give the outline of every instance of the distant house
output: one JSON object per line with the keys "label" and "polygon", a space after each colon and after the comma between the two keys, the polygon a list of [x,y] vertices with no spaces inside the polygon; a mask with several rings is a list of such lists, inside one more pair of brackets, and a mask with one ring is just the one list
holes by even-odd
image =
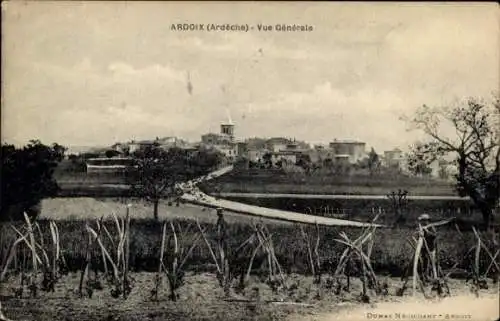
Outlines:
{"label": "distant house", "polygon": [[123,172],[127,170],[127,168],[134,167],[135,163],[133,158],[125,157],[114,157],[112,158],[101,157],[97,158],[91,158],[86,161],[86,169],[87,173],[91,173],[114,172]]}
{"label": "distant house", "polygon": [[180,148],[185,146],[188,145],[185,141],[176,137],[170,136],[172,137],[168,137],[158,138],[155,141],[160,147],[164,149],[168,149],[177,147]]}
{"label": "distant house", "polygon": [[285,150],[290,151],[294,151],[299,150],[299,144],[294,142],[293,142],[286,144]]}
{"label": "distant house", "polygon": [[191,156],[196,154],[199,150],[199,148],[198,146],[186,144],[186,145],[181,146],[177,147],[187,152],[187,154]]}
{"label": "distant house", "polygon": [[284,162],[288,164],[296,164],[298,157],[297,153],[293,151],[280,151],[276,152],[271,152],[271,161],[273,165],[275,165],[280,161]]}
{"label": "distant house", "polygon": [[129,153],[133,153],[141,149],[139,148],[141,147],[139,143],[134,141],[130,141],[132,142],[128,143],[129,151]]}
{"label": "distant house", "polygon": [[267,140],[266,143],[265,148],[273,152],[277,152],[282,151],[287,149],[287,145],[293,143],[293,141],[289,139],[281,137],[275,137]]}
{"label": "distant house", "polygon": [[334,156],[332,151],[323,147],[324,148],[316,148],[307,152],[312,163],[319,164],[324,164],[325,160],[329,159],[333,161],[334,160]]}
{"label": "distant house", "polygon": [[386,167],[397,168],[401,170],[404,170],[406,166],[406,159],[403,152],[399,148],[395,148],[395,149],[387,151],[384,151],[384,154],[382,160],[382,165]]}
{"label": "distant house", "polygon": [[111,146],[111,150],[112,150],[122,155],[123,155],[129,152],[129,147],[127,144],[121,143],[116,143]]}
{"label": "distant house", "polygon": [[340,159],[344,159],[347,154],[349,163],[354,164],[358,162],[366,157],[366,143],[357,141],[343,140],[339,140],[335,139],[334,141],[329,144],[329,147],[335,157]]}
{"label": "distant house", "polygon": [[266,148],[266,140],[267,139],[254,137],[255,138],[248,138],[244,141],[247,145],[248,146],[248,150],[262,150]]}
{"label": "distant house", "polygon": [[249,161],[253,162],[257,162],[262,161],[263,157],[265,154],[270,152],[269,150],[263,149],[249,149],[248,152],[248,157]]}
{"label": "distant house", "polygon": [[325,146],[320,144],[315,144],[317,145],[314,145],[313,149],[315,150],[322,151],[326,149],[326,147]]}
{"label": "distant house", "polygon": [[128,144],[130,153],[135,153],[133,152],[144,150],[145,148],[154,146],[157,144],[156,140],[143,140],[141,141],[133,141]]}
{"label": "distant house", "polygon": [[228,144],[229,145],[218,145],[214,146],[214,149],[218,150],[220,152],[225,155],[227,159],[231,162],[235,160],[237,155],[237,151],[235,147],[235,145],[231,144],[232,145]]}
{"label": "distant house", "polygon": [[163,149],[167,150],[171,148],[177,147],[181,147],[190,146],[187,142],[181,139],[176,137],[171,136],[169,137],[165,137],[161,138],[157,137],[153,140],[132,141],[127,144],[122,144],[127,146],[130,154],[136,151],[143,150],[148,147],[156,146]]}
{"label": "distant house", "polygon": [[205,145],[216,145],[230,142],[230,138],[228,136],[215,133],[208,133],[201,136],[201,142]]}
{"label": "distant house", "polygon": [[236,145],[236,153],[238,157],[247,158],[248,158],[248,144],[245,142],[237,142]]}
{"label": "distant house", "polygon": [[335,164],[343,165],[347,165],[352,164],[352,156],[350,155],[342,154],[344,155],[338,154],[340,155],[335,155],[333,160]]}

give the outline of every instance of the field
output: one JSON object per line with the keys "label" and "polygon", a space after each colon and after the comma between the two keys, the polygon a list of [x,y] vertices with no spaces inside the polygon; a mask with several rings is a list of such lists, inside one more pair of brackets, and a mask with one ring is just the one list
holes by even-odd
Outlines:
{"label": "field", "polygon": [[[277,288],[275,283],[270,283],[268,254],[261,252],[255,257],[247,285],[240,289],[238,278],[232,280],[230,297],[218,282],[217,267],[207,246],[200,240],[188,257],[184,268],[185,274],[175,302],[170,299],[167,278],[163,278],[156,300],[152,298],[161,245],[163,219],[173,223],[178,232],[178,241],[186,250],[194,243],[198,233],[193,219],[198,219],[207,239],[213,241],[217,239],[217,215],[213,211],[186,204],[160,204],[160,222],[151,220],[152,208],[143,202],[124,199],[59,198],[44,200],[39,225],[46,245],[50,244],[49,229],[52,220],[56,222],[60,237],[61,251],[66,263],[67,270],[56,283],[53,292],[40,291],[35,299],[26,290],[22,297],[16,297],[14,289],[20,285],[20,273],[8,273],[8,278],[1,283],[0,294],[4,314],[18,320],[243,320],[299,320],[320,314],[324,316],[350,309],[358,313],[358,320],[367,319],[359,310],[366,298],[362,297],[364,273],[354,258],[347,264],[342,281],[343,289],[339,291],[332,276],[342,259],[346,246],[336,241],[343,231],[352,240],[366,232],[355,228],[341,229],[307,226],[301,230],[298,225],[270,220],[258,221],[266,225],[273,242],[273,253],[282,270],[287,286]],[[125,218],[126,204],[130,204],[130,227],[128,231],[128,265],[132,287],[126,298],[114,298],[102,272],[106,269],[97,247],[91,251],[91,267],[86,278],[99,280],[104,289],[95,289],[91,297],[78,295],[80,276],[86,261],[88,237],[85,224],[97,229],[97,219],[107,214],[101,223],[115,236],[115,223],[110,213],[115,212],[119,218]],[[370,262],[378,281],[387,285],[387,292],[381,294],[369,287],[367,293],[370,303],[411,302],[411,288],[401,294],[402,280],[414,257],[410,238],[415,235],[415,224],[395,228],[374,230],[373,235]],[[495,269],[489,269],[491,260],[484,250],[476,259],[474,247],[477,243],[474,233],[446,225],[438,228],[438,258],[443,271],[450,272],[448,284],[452,296],[468,294],[474,286],[464,280],[477,267],[482,273],[486,272],[488,289],[482,288],[477,292],[481,298],[495,298],[498,283]],[[257,220],[240,215],[226,213],[228,257],[245,252],[237,249],[255,232],[251,224]],[[303,230],[308,236],[319,235],[318,252],[321,280],[317,282],[311,267],[307,243],[300,235]],[[9,225],[3,225],[0,238],[4,252],[15,236]],[[29,249],[24,246],[16,259],[15,268],[29,267]],[[496,252],[496,236],[488,232],[480,232],[484,243],[491,253]],[[428,283],[425,294],[437,297]],[[172,246],[172,232],[167,230],[168,246]],[[16,225],[20,230],[24,224],[20,222]],[[173,253],[167,251],[168,261]],[[6,256],[2,252],[2,266]]]}
{"label": "field", "polygon": [[[382,213],[381,220],[386,224],[390,224],[395,220],[393,204],[388,198],[374,199],[332,199],[322,198],[308,199],[297,197],[240,197],[230,196],[232,197],[223,197],[229,200],[265,207],[315,215],[351,219],[361,221],[365,221],[370,220],[373,215],[379,212]],[[461,220],[473,221],[477,222],[481,220],[481,216],[470,201],[466,200],[408,200],[407,205],[401,208],[402,214],[405,220],[411,224],[415,222],[418,216],[423,213],[428,213],[435,219],[446,219],[455,217]]]}
{"label": "field", "polygon": [[[66,198],[45,199],[42,203],[42,210],[40,218],[44,222],[48,220],[59,220],[60,229],[65,231],[62,235],[65,244],[75,244],[69,247],[76,258],[82,258],[84,250],[79,248],[78,244],[85,241],[74,236],[84,234],[83,226],[86,219],[100,219],[104,214],[106,219],[111,220],[111,213],[115,213],[119,216],[125,216],[125,204],[131,204],[132,226],[132,244],[137,244],[137,260],[146,262],[154,257],[148,257],[149,253],[154,253],[154,249],[159,247],[161,224],[151,220],[152,214],[152,207],[140,200],[120,199]],[[289,260],[295,263],[290,267],[296,272],[307,272],[307,261],[301,240],[297,239],[298,225],[281,221],[249,217],[244,215],[227,212],[224,219],[230,224],[230,234],[234,243],[241,243],[244,239],[252,234],[251,222],[263,222],[271,227],[275,236],[275,245],[277,256],[282,256],[284,260]],[[381,272],[390,272],[397,276],[402,273],[403,263],[407,263],[412,258],[406,255],[411,248],[408,243],[408,239],[415,233],[415,220],[411,220],[402,226],[384,230],[390,233],[375,233],[376,242],[373,250],[374,256],[374,266],[379,267]],[[451,265],[463,260],[463,269],[470,265],[465,254],[474,244],[474,236],[470,229],[460,225],[463,235],[459,235],[454,223],[440,228],[440,248],[443,261]],[[161,202],[159,209],[160,220],[174,220],[188,224],[196,219],[214,229],[217,218],[215,210],[202,208],[188,204],[182,204],[178,207],[174,205],[170,206],[165,202]],[[341,247],[332,240],[340,230],[333,228],[321,227],[322,239],[324,243],[320,249],[325,252],[320,256],[334,258],[339,255]],[[203,250],[196,259],[201,265],[210,262],[209,252]],[[350,235],[357,235],[362,232],[356,228],[341,229]],[[370,212],[361,218],[367,222],[373,217]]]}
{"label": "field", "polygon": [[[116,213],[119,217],[125,215],[124,209],[127,204],[131,204],[134,219],[147,220],[153,218],[153,207],[149,204],[141,200],[128,198],[114,198],[67,197],[63,198],[53,198],[42,200],[40,218],[68,221],[100,218],[103,216],[110,218],[112,213]],[[160,219],[197,219],[203,222],[215,222],[216,218],[216,214],[214,210],[188,204],[181,204],[177,207],[175,202],[170,205],[164,201],[159,203],[159,215]],[[243,215],[227,213],[226,217],[229,223],[249,223],[254,219],[250,217]],[[285,222],[267,219],[264,221],[275,224],[286,224]]]}
{"label": "field", "polygon": [[[366,174],[347,174],[339,175],[326,173],[321,175],[298,173],[288,173],[278,170],[272,170],[254,169],[250,170],[234,169],[233,171],[199,186],[207,193],[216,192],[267,193],[314,194],[332,194],[385,195],[399,189],[406,189],[412,195],[457,196],[453,186],[450,182],[430,178],[410,177],[395,173],[386,173],[370,175]],[[99,173],[71,172],[59,170],[54,176],[62,189],[60,196],[127,196],[126,191],[115,186],[131,183],[125,175],[118,173]]]}
{"label": "field", "polygon": [[[397,311],[402,313],[443,314],[435,320],[445,320],[445,314],[456,314],[456,319],[448,316],[447,320],[494,320],[498,313],[498,288],[491,284],[489,290],[483,290],[477,299],[462,282],[454,279],[450,284],[452,295],[448,304],[446,298],[441,305],[419,297],[419,305],[415,303],[415,299],[408,294],[402,297],[396,295],[392,292],[382,298],[374,296],[371,304],[360,304],[357,298],[362,286],[358,280],[353,280],[352,291],[339,296],[332,294],[331,290],[314,285],[311,277],[296,275],[289,277],[301,281],[302,287],[294,293],[279,296],[272,293],[267,285],[255,282],[255,287],[259,288],[262,302],[259,304],[226,300],[216,281],[215,275],[207,273],[190,273],[186,278],[185,286],[181,288],[179,301],[173,302],[167,299],[164,292],[159,302],[151,301],[149,292],[153,285],[154,273],[134,273],[135,285],[129,299],[113,299],[106,290],[96,292],[92,298],[81,298],[74,292],[78,286],[79,274],[69,273],[58,285],[54,293],[41,293],[39,298],[11,298],[8,291],[9,285],[15,283],[14,278],[0,290],[1,297],[4,304],[4,314],[19,321],[29,320],[36,321],[64,321],[68,320],[95,321],[107,320],[126,321],[193,321],[224,320],[231,321],[270,320],[308,321],[317,320],[366,320],[367,313],[381,313],[388,314]],[[393,278],[388,280],[393,290],[402,282]],[[279,302],[280,298],[287,302],[296,302],[301,304],[284,304]],[[455,299],[461,299],[458,306]],[[423,320],[415,317],[411,320]],[[433,304],[438,306],[432,309]]]}
{"label": "field", "polygon": [[301,194],[357,194],[384,195],[399,189],[409,190],[410,195],[429,195],[456,196],[453,185],[448,182],[430,178],[409,177],[401,174],[376,174],[372,176],[364,174],[324,175],[307,175],[303,173],[288,173],[278,170],[258,170],[254,169],[248,170],[236,169],[229,173],[199,186],[206,191],[253,193],[278,193]]}

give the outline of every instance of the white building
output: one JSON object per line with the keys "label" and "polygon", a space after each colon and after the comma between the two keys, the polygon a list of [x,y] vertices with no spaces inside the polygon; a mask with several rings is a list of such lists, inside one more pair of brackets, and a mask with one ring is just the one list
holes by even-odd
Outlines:
{"label": "white building", "polygon": [[347,156],[349,163],[354,164],[365,158],[367,156],[366,149],[366,143],[357,141],[345,140],[338,140],[336,139],[328,145],[333,154],[335,158],[345,159],[345,156]]}
{"label": "white building", "polygon": [[201,136],[202,145],[209,148],[213,148],[219,151],[226,156],[227,159],[231,162],[235,160],[238,155],[238,145],[235,140],[234,133],[235,126],[230,120],[227,122],[223,122],[220,126],[220,133],[208,133]]}
{"label": "white building", "polygon": [[298,157],[297,152],[293,151],[280,151],[276,152],[271,152],[271,161],[273,165],[275,165],[280,161],[281,161],[287,164],[296,164]]}
{"label": "white building", "polygon": [[404,154],[399,148],[395,148],[395,149],[387,151],[384,151],[383,160],[383,165],[387,167],[396,167],[401,168],[405,160],[405,158]]}

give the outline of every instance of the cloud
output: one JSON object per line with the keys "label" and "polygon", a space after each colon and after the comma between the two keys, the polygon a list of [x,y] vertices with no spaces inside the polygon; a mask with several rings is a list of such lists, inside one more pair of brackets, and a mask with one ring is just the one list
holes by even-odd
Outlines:
{"label": "cloud", "polygon": [[[131,135],[131,128],[137,132],[158,131],[183,130],[183,122],[194,121],[186,119],[191,115],[181,115],[178,104],[167,104],[173,96],[180,97],[185,91],[185,76],[183,72],[166,65],[152,64],[141,68],[122,62],[111,63],[108,69],[102,71],[94,65],[90,59],[86,58],[69,69],[52,64],[34,63],[25,66],[27,72],[14,75],[8,82],[9,92],[5,94],[5,109],[9,115],[9,122],[4,122],[3,131],[7,137],[13,137],[18,140],[25,140],[35,137],[46,137],[51,140],[73,140],[78,144],[86,144],[86,141],[98,141],[98,137],[107,140],[115,136],[127,139],[126,134]],[[78,132],[90,130],[88,134],[82,135]],[[14,106],[24,107],[16,110]],[[60,137],[62,132],[67,134]],[[15,113],[16,117],[11,116]]]}
{"label": "cloud", "polygon": [[159,64],[155,64],[147,66],[143,68],[136,68],[129,64],[122,62],[113,62],[108,66],[108,70],[112,73],[113,80],[121,80],[134,81],[134,82],[147,80],[148,81],[159,81],[163,80],[172,81],[181,81],[181,82],[185,80],[185,74],[169,66]]}
{"label": "cloud", "polygon": [[[242,4],[230,9],[220,4],[208,15],[208,6],[154,3],[113,5],[97,2],[85,4],[11,4],[6,16],[4,83],[2,93],[2,138],[21,140],[37,137],[77,144],[137,136],[152,137],[172,132],[194,140],[224,119],[226,107],[237,124],[237,134],[243,136],[286,135],[314,141],[330,140],[334,137],[359,138],[380,146],[401,144],[412,139],[398,118],[421,104],[443,104],[461,95],[485,96],[499,86],[498,13],[497,7],[404,5],[338,5],[309,3],[286,6],[270,4]],[[308,33],[247,32],[243,33],[172,32],[169,23],[186,21],[194,23],[227,22],[311,24],[315,31]],[[187,74],[193,88],[189,92]]]}

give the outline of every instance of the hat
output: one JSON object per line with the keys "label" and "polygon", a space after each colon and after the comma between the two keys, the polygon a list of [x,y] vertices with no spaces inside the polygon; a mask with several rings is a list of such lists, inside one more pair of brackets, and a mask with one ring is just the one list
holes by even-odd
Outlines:
{"label": "hat", "polygon": [[418,218],[419,221],[424,220],[430,220],[430,218],[429,214],[423,213],[425,214],[420,215]]}

